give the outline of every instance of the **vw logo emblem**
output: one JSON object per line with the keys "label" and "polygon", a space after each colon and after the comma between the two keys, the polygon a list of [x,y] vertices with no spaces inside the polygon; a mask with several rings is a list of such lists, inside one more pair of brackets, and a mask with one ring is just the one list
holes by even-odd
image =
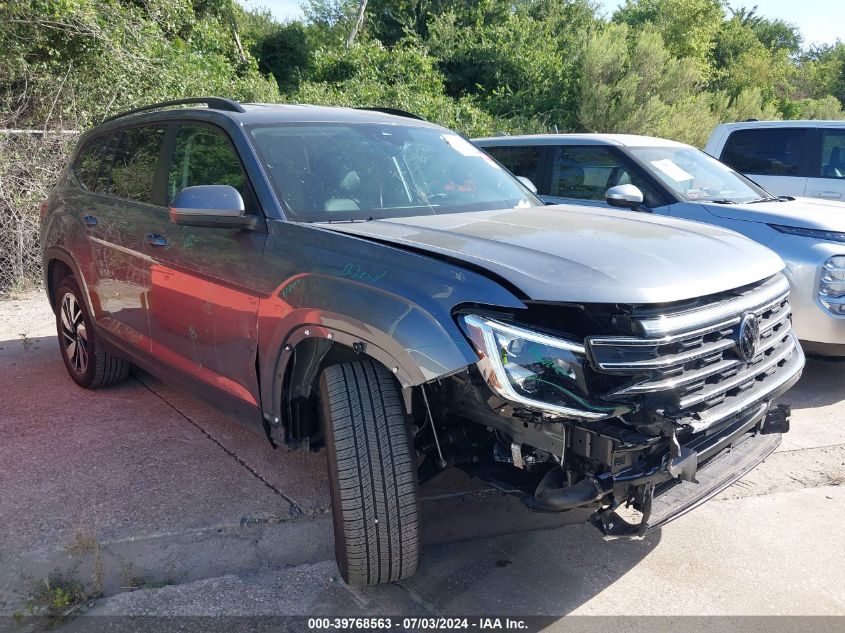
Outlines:
{"label": "vw logo emblem", "polygon": [[755,357],[760,340],[760,334],[759,321],[757,316],[751,313],[747,313],[743,317],[740,323],[738,335],[738,341],[737,345],[740,358],[746,362],[750,362]]}

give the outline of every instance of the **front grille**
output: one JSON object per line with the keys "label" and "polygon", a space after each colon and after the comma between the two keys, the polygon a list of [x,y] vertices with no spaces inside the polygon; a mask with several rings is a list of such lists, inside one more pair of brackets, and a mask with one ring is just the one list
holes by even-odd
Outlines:
{"label": "front grille", "polygon": [[[620,385],[606,396],[610,399],[641,397],[648,399],[652,407],[662,409],[664,415],[698,431],[724,420],[772,393],[800,371],[803,365],[803,356],[792,329],[787,280],[781,274],[727,296],[718,296],[701,306],[659,312],[647,311],[631,314],[632,325],[641,336],[590,337],[587,341],[591,364],[596,371],[621,377]],[[742,320],[754,320],[746,315],[754,315],[759,326],[759,342],[750,358],[743,357],[739,342]]]}

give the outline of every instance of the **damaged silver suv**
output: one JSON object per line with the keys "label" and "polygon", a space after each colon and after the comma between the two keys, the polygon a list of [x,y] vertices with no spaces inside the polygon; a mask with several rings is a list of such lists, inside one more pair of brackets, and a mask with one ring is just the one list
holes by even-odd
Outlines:
{"label": "damaged silver suv", "polygon": [[[347,583],[372,584],[405,578],[416,570],[420,543],[418,484],[452,464],[488,480],[507,481],[531,509],[547,513],[590,508],[593,522],[608,535],[641,535],[716,493],[771,453],[788,427],[789,408],[769,404],[798,379],[805,360],[791,328],[788,288],[778,256],[740,235],[720,228],[660,217],[633,217],[625,211],[544,205],[525,185],[462,137],[446,129],[396,113],[312,106],[247,104],[209,97],[155,105],[113,118],[84,135],[64,174],[41,209],[44,268],[64,364],[78,385],[91,389],[122,381],[133,363],[196,392],[278,444],[327,452],[338,565]],[[616,512],[623,504],[632,510],[625,520]]]}

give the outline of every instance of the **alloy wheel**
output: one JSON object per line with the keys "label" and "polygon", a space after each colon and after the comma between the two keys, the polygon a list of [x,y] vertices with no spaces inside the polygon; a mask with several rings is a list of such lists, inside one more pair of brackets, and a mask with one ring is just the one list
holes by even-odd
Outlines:
{"label": "alloy wheel", "polygon": [[62,343],[65,349],[67,357],[76,372],[81,375],[85,373],[88,367],[89,351],[89,342],[81,308],[75,296],[71,293],[66,293],[62,299],[61,310],[61,324]]}

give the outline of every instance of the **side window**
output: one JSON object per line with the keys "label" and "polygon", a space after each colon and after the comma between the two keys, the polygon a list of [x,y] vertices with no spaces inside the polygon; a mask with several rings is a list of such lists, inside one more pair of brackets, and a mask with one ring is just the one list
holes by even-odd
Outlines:
{"label": "side window", "polygon": [[109,137],[107,136],[101,136],[96,138],[88,140],[79,151],[71,169],[73,173],[80,185],[84,190],[92,191],[96,190],[98,174],[105,155]]}
{"label": "side window", "polygon": [[807,174],[807,163],[810,128],[764,128],[760,129],[739,130],[731,134],[722,152],[721,160],[741,173],[760,175],[799,176]]}
{"label": "side window", "polygon": [[599,146],[555,146],[553,150],[552,165],[551,188],[549,195],[553,196],[585,200],[604,200],[607,189],[622,184],[633,184],[643,192],[645,206],[655,207],[664,205],[661,197],[653,187],[632,164],[610,148]]}
{"label": "side window", "polygon": [[161,204],[153,199],[153,186],[160,153],[165,133],[165,126],[145,126],[126,129],[120,132],[117,139],[110,171],[108,190],[111,195],[136,201],[153,204]]}
{"label": "side window", "polygon": [[481,148],[497,160],[516,176],[523,176],[529,178],[537,187],[541,186],[540,179],[540,160],[542,153],[542,147],[537,147],[502,146],[496,147]]}
{"label": "side window", "polygon": [[236,152],[229,139],[223,131],[213,126],[201,124],[184,124],[178,130],[168,174],[168,201],[173,200],[182,188],[191,186],[204,185],[230,185],[239,191],[249,210],[250,206],[250,197],[245,176]]}
{"label": "side window", "polygon": [[822,131],[821,150],[821,177],[826,178],[845,179],[845,129],[831,129]]}

